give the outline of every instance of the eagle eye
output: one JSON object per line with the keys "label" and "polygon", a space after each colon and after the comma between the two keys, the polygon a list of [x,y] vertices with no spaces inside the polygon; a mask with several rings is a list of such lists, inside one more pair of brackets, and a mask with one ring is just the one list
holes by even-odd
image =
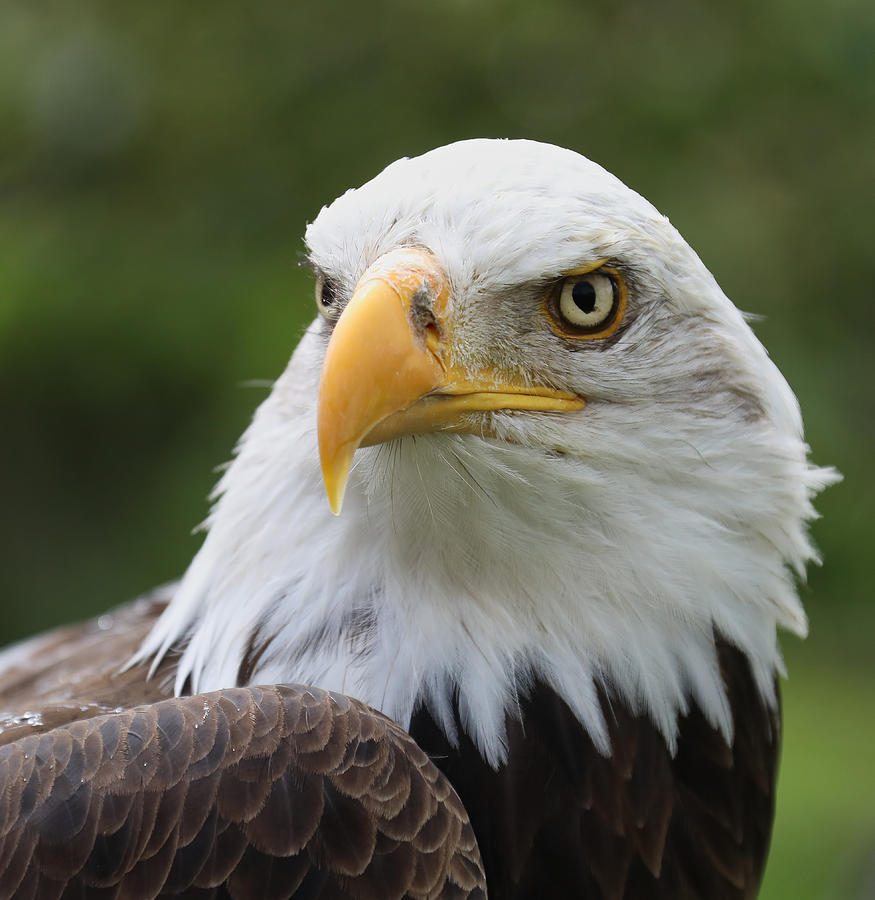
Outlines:
{"label": "eagle eye", "polygon": [[588,339],[608,336],[614,332],[621,321],[625,305],[625,286],[618,272],[601,266],[598,270],[577,274],[569,274],[554,288],[548,301],[548,308],[554,329],[564,336],[575,338]]}
{"label": "eagle eye", "polygon": [[337,315],[338,297],[338,293],[334,283],[323,274],[319,273],[316,278],[315,285],[315,298],[317,307],[320,313],[326,318],[333,318]]}

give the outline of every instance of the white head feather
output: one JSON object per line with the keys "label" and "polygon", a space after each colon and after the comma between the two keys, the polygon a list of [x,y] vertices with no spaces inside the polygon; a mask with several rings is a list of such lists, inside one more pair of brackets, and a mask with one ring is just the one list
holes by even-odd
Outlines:
{"label": "white head feather", "polygon": [[[809,466],[796,399],[743,318],[667,219],[605,170],[573,152],[532,142],[474,140],[444,147],[415,159],[403,159],[324,209],[306,232],[313,263],[348,297],[370,263],[397,246],[411,243],[429,248],[448,275],[456,352],[462,362],[488,364],[587,398],[587,407],[575,413],[488,412],[491,437],[436,433],[358,450],[341,517],[331,516],[319,476],[315,408],[328,325],[314,322],[242,440],[218,487],[207,538],[139,657],[159,656],[173,645],[184,646],[176,684],[206,691],[236,683],[247,650],[262,645],[250,682],[303,682],[350,693],[406,725],[423,702],[454,739],[452,704],[457,699],[463,726],[493,765],[505,758],[505,719],[534,678],[548,683],[563,697],[604,752],[610,750],[596,688],[603,685],[651,718],[674,747],[678,717],[693,699],[730,740],[733,726],[715,656],[714,631],[747,653],[762,694],[773,703],[774,671],[782,669],[775,629],[806,633],[806,621],[793,581],[815,555],[806,533],[813,494],[837,478],[833,471]],[[625,329],[615,341],[589,342],[573,352],[540,322],[535,289],[562,272],[602,259],[617,261],[630,287]]]}

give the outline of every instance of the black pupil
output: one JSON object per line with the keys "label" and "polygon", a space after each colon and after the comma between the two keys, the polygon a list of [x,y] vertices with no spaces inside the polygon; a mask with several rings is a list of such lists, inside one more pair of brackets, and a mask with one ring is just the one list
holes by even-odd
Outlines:
{"label": "black pupil", "polygon": [[575,283],[572,289],[572,298],[577,307],[585,314],[590,314],[596,309],[596,292],[594,287],[588,279]]}

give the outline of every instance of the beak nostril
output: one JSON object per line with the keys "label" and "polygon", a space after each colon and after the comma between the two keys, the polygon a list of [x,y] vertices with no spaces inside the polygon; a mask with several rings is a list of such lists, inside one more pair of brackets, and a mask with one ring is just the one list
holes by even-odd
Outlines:
{"label": "beak nostril", "polygon": [[431,297],[419,296],[426,293],[424,289],[418,291],[411,304],[409,313],[414,332],[417,336],[432,352],[436,352],[441,340],[441,330],[431,306]]}

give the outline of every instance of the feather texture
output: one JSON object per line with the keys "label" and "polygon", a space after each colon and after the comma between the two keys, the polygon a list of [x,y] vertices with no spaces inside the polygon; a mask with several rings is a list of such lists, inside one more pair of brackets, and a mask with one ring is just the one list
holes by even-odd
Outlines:
{"label": "feather texture", "polygon": [[[485,884],[475,837],[458,796],[420,748],[394,723],[355,700],[313,688],[272,686],[230,689],[105,712],[95,704],[65,704],[71,720],[60,724],[50,706],[38,716],[7,715],[0,729],[0,897],[170,897],[197,890],[197,897],[266,898],[310,897],[370,900],[485,897]],[[95,625],[63,634],[67,657],[92,679],[115,669],[105,652],[97,662],[90,641]],[[130,700],[129,685],[117,684],[119,701]],[[134,625],[135,609],[116,613]],[[142,668],[137,674],[141,688],[146,687]]]}
{"label": "feather texture", "polygon": [[647,716],[631,714],[622,699],[598,692],[610,739],[610,754],[601,754],[567,705],[553,690],[540,682],[521,700],[520,719],[508,722],[508,763],[496,771],[486,764],[467,735],[454,749],[426,709],[416,714],[409,730],[456,787],[472,820],[488,876],[489,897],[493,900],[551,897],[585,900],[745,900],[756,896],[763,873],[772,825],[780,730],[778,714],[763,702],[744,654],[722,643],[718,649],[722,676],[738,728],[730,744],[695,704],[679,720],[677,750],[674,754]]}

